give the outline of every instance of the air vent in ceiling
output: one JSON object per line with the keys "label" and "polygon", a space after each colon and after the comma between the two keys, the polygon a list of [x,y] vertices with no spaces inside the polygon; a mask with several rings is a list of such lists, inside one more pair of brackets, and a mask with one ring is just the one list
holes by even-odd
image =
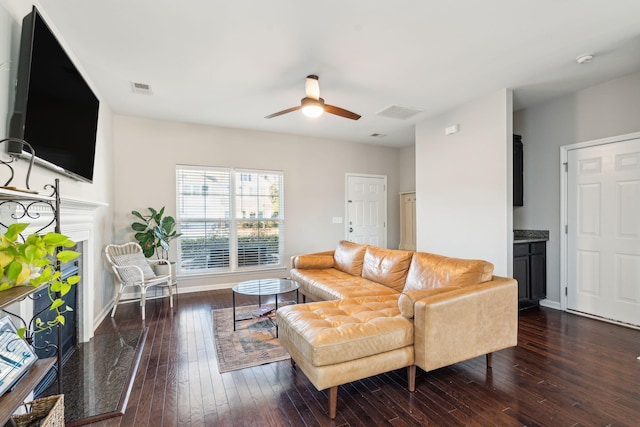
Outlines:
{"label": "air vent in ceiling", "polygon": [[137,82],[131,82],[132,91],[135,93],[144,94],[151,94],[152,92],[149,84]]}
{"label": "air vent in ceiling", "polygon": [[401,106],[397,105],[392,105],[376,113],[379,116],[397,119],[401,120],[405,120],[418,114],[423,111],[419,109],[414,107]]}

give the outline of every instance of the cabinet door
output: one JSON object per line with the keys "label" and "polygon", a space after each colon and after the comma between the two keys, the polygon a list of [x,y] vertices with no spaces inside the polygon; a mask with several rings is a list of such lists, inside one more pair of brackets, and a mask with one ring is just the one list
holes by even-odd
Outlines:
{"label": "cabinet door", "polygon": [[513,261],[514,265],[513,271],[514,279],[516,279],[518,283],[518,299],[521,300],[529,298],[528,292],[529,288],[529,256],[522,256],[520,257],[514,257]]}
{"label": "cabinet door", "polygon": [[538,300],[546,297],[546,257],[544,253],[539,253],[530,255],[530,281],[531,287],[530,291],[531,293],[529,298],[533,300]]}

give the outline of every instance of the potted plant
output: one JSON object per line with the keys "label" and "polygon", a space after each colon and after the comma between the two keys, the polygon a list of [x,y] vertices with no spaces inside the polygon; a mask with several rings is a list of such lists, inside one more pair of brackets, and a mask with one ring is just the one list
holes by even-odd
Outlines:
{"label": "potted plant", "polygon": [[[132,223],[131,227],[136,232],[134,236],[140,245],[145,256],[149,258],[155,254],[156,258],[168,260],[170,248],[170,242],[182,234],[175,231],[176,224],[175,220],[171,215],[164,216],[165,206],[158,210],[148,207],[149,215],[143,215],[139,212],[134,210],[130,213],[140,220]],[[175,274],[175,268],[172,268],[172,274]],[[165,265],[158,265],[157,267],[161,268]]]}
{"label": "potted plant", "polygon": [[32,286],[37,288],[44,284],[48,284],[47,294],[51,302],[49,309],[57,312],[54,320],[44,322],[39,318],[35,319],[34,330],[27,331],[27,326],[18,328],[18,336],[31,340],[33,333],[44,331],[56,325],[65,323],[64,313],[73,310],[64,303],[63,297],[70,291],[71,286],[79,282],[80,276],[72,276],[64,280],[56,267],[58,262],[62,263],[70,261],[78,257],[79,253],[71,250],[55,250],[59,248],[70,248],[76,244],[66,236],[51,231],[43,235],[33,233],[23,240],[21,234],[29,225],[24,223],[17,223],[9,226],[0,239],[0,292],[19,286]]}

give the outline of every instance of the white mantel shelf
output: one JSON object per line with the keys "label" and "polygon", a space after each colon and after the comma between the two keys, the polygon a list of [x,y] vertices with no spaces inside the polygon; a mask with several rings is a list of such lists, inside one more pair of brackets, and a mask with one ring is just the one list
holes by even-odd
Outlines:
{"label": "white mantel shelf", "polygon": [[4,187],[0,187],[0,199],[7,200],[7,199],[16,200],[37,200],[50,202],[55,200],[55,198],[51,196],[51,192],[42,194],[34,192],[23,191],[11,189]]}
{"label": "white mantel shelf", "polygon": [[110,205],[104,202],[90,201],[72,197],[61,197],[61,209],[70,209],[93,210],[97,209],[101,207],[106,207]]}
{"label": "white mantel shelf", "polygon": [[[34,200],[49,202],[55,201],[55,197],[51,196],[51,192],[35,192],[23,191],[0,187],[0,200],[8,200],[8,199],[21,201]],[[94,210],[103,207],[109,206],[109,203],[86,200],[78,198],[66,196],[61,196],[60,201],[62,207],[70,209]]]}

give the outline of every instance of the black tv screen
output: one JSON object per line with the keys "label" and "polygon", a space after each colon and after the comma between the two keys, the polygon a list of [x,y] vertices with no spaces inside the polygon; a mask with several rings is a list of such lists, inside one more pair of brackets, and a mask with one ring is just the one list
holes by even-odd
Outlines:
{"label": "black tv screen", "polygon": [[[9,136],[26,140],[35,149],[35,162],[82,181],[92,182],[93,178],[99,101],[34,6],[31,13],[24,18],[21,38],[17,80],[15,106],[9,128]],[[10,155],[24,157],[29,155],[20,143],[9,143],[7,150]]]}

